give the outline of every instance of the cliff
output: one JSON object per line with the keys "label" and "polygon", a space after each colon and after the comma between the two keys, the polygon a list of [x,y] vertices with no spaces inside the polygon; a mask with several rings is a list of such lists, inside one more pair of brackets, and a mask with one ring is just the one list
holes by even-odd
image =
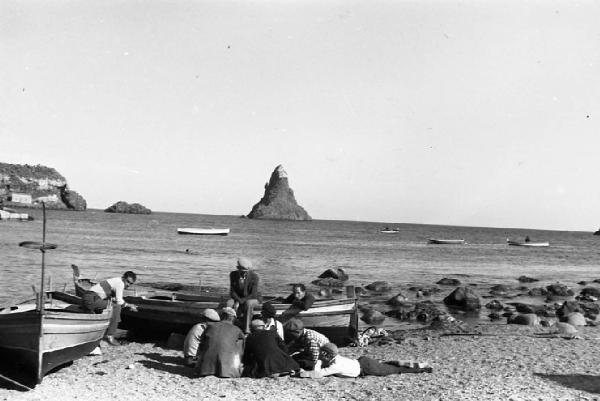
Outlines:
{"label": "cliff", "polygon": [[258,219],[295,220],[312,220],[306,211],[300,206],[296,202],[293,191],[289,186],[288,180],[288,176],[282,165],[278,165],[271,175],[269,182],[265,184],[265,190],[264,195],[260,201],[254,205],[251,211],[248,215],[249,218]]}
{"label": "cliff", "polygon": [[86,210],[88,204],[81,195],[69,188],[66,179],[53,168],[40,165],[32,166],[27,164],[23,165],[17,164],[0,163],[0,198],[5,204],[17,207],[24,207],[35,208],[40,207],[43,201],[49,209],[61,209]]}
{"label": "cliff", "polygon": [[105,212],[112,213],[117,213],[138,214],[152,214],[151,210],[138,203],[129,204],[128,202],[120,201],[105,209]]}

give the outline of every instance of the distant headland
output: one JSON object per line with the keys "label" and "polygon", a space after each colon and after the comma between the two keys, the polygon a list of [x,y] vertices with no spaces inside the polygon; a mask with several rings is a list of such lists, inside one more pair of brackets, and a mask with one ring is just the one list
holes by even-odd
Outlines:
{"label": "distant headland", "polygon": [[278,165],[272,173],[269,181],[265,185],[265,190],[264,195],[260,201],[254,205],[251,211],[248,215],[248,218],[255,219],[294,220],[313,220],[302,207],[297,204],[293,191],[289,186],[287,173],[284,169],[282,165]]}
{"label": "distant headland", "polygon": [[16,164],[0,163],[0,204],[7,206],[29,208],[40,208],[43,202],[49,209],[65,209],[83,211],[87,209],[87,202],[80,194],[73,190],[69,189],[66,179],[53,168],[40,165]]}

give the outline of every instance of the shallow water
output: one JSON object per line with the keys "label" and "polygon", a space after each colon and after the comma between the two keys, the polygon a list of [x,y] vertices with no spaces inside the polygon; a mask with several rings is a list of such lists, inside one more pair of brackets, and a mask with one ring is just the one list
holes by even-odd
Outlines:
{"label": "shallow water", "polygon": [[[51,278],[54,289],[72,288],[70,264],[80,265],[83,277],[102,278],[121,274],[126,270],[132,270],[139,274],[139,283],[165,281],[227,287],[228,276],[239,256],[244,255],[252,260],[261,279],[261,292],[282,296],[289,292],[289,283],[300,282],[309,283],[327,268],[343,268],[350,276],[349,284],[362,286],[377,280],[387,280],[394,288],[392,293],[374,298],[373,302],[379,302],[401,291],[410,295],[408,288],[412,286],[430,286],[444,277],[458,278],[462,283],[473,285],[478,294],[485,295],[493,285],[502,283],[516,287],[521,285],[516,279],[523,274],[541,280],[528,286],[542,286],[559,281],[578,290],[577,282],[599,279],[600,237],[587,232],[574,232],[383,223],[317,220],[312,222],[258,221],[233,216],[163,213],[143,215],[109,214],[97,209],[84,212],[48,211],[46,241],[58,244],[58,249],[46,252],[46,276]],[[42,239],[41,210],[31,210],[36,220],[29,222],[0,221],[0,304],[31,295],[31,285],[40,286],[41,252],[17,247],[18,242]],[[231,227],[230,236],[193,236],[176,234],[177,227]],[[528,234],[533,241],[550,241],[549,248],[527,248],[507,246],[506,238],[523,239]],[[427,245],[427,237],[463,239],[468,242],[464,245]],[[384,225],[401,228],[398,234],[384,234],[379,231]],[[454,288],[448,288],[432,298],[437,302]]]}

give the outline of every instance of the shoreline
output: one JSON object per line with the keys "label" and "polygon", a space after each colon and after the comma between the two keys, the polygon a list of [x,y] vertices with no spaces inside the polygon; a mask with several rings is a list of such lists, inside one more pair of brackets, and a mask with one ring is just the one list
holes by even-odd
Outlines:
{"label": "shoreline", "polygon": [[366,400],[404,399],[409,400],[590,400],[600,398],[600,329],[596,327],[579,327],[578,337],[573,339],[551,336],[539,336],[535,333],[546,333],[548,328],[512,325],[472,326],[471,331],[479,334],[450,335],[439,331],[419,329],[394,332],[395,341],[364,347],[340,347],[340,354],[354,358],[365,355],[382,360],[410,359],[431,363],[433,373],[409,374],[380,377],[306,379],[285,377],[274,379],[220,379],[215,377],[195,378],[192,369],[184,366],[181,351],[168,348],[166,342],[128,342],[117,348],[102,342],[102,355],[85,357],[46,376],[43,382],[31,391],[6,390],[5,383],[0,382],[0,400],[65,400],[86,399],[93,394],[95,399],[160,400],[168,399],[189,400],[265,400],[278,399],[301,400]]}

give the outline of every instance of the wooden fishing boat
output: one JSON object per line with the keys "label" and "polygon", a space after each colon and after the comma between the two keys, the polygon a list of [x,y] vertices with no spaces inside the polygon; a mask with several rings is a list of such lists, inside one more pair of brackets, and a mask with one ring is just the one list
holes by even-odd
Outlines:
{"label": "wooden fishing boat", "polygon": [[549,246],[549,242],[531,242],[519,241],[515,241],[508,239],[507,240],[507,244],[512,246],[531,247],[547,247]]}
{"label": "wooden fishing boat", "polygon": [[432,238],[428,239],[428,244],[444,244],[457,245],[461,245],[465,243],[465,239],[439,239]]}
{"label": "wooden fishing boat", "polygon": [[100,342],[109,324],[112,311],[110,307],[100,314],[83,313],[80,307],[80,298],[60,292],[44,292],[45,254],[47,250],[55,249],[57,245],[46,243],[46,221],[45,204],[43,204],[43,233],[42,242],[24,241],[19,246],[40,251],[42,255],[40,290],[33,299],[0,308],[0,368],[9,375],[14,375],[16,381],[28,385],[34,385],[41,382],[45,374],[56,368],[90,353]]}
{"label": "wooden fishing boat", "polygon": [[395,228],[391,229],[386,227],[386,228],[380,230],[381,233],[391,234],[395,233],[399,233],[400,231],[400,229],[399,228]]}
{"label": "wooden fishing boat", "polygon": [[110,307],[99,314],[84,313],[79,306],[80,301],[78,297],[61,292],[46,292],[41,309],[37,299],[28,300],[0,309],[0,353],[4,369],[9,368],[14,375],[16,380],[30,386],[41,383],[44,375],[56,368],[87,355],[98,346],[109,324],[112,311]]}
{"label": "wooden fishing boat", "polygon": [[225,236],[230,233],[230,228],[178,228],[177,230],[178,234],[191,235],[216,235]]}
{"label": "wooden fishing boat", "polygon": [[[208,308],[219,310],[224,307],[229,296],[226,292],[205,294],[174,292],[143,288],[125,291],[124,300],[137,306],[137,312],[132,312],[127,309],[122,309],[120,328],[131,331],[134,337],[151,338],[166,338],[172,333],[186,334],[194,324],[204,321],[203,311]],[[346,297],[338,299],[316,300],[311,308],[301,312],[297,317],[301,319],[306,327],[320,332],[336,343],[343,344],[356,338],[358,330],[358,310],[354,287],[348,287]],[[263,296],[262,303],[270,302],[274,307],[278,316],[291,306],[282,302],[282,298]],[[82,279],[74,276],[77,293],[81,293],[94,283],[87,279]],[[255,307],[255,314],[259,316],[262,304]]]}

